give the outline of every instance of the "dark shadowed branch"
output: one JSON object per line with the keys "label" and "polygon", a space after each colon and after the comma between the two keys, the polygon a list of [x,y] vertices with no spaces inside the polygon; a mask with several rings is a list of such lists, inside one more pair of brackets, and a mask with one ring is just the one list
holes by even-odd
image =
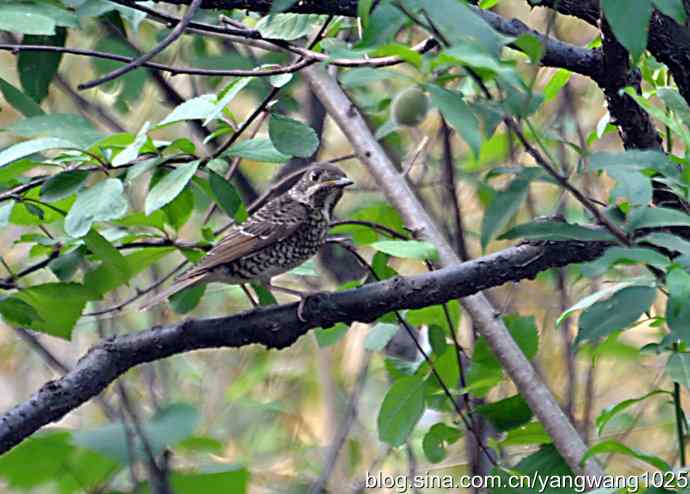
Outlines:
{"label": "dark shadowed branch", "polygon": [[265,307],[221,318],[187,320],[180,323],[107,339],[93,347],[64,377],[47,383],[28,400],[16,406],[0,417],[0,453],[7,451],[43,426],[61,418],[101,392],[118,377],[133,367],[177,354],[205,348],[236,347],[259,344],[268,348],[281,349],[288,347],[309,330],[319,327],[329,327],[338,322],[350,323],[354,321],[370,322],[393,310],[420,308],[471,295],[485,289],[511,281],[532,278],[542,270],[597,258],[608,246],[603,243],[549,242],[538,245],[525,244],[467,262],[417,276],[398,277],[342,292],[317,294],[307,299],[304,311],[307,322],[301,322],[297,316],[297,303]]}

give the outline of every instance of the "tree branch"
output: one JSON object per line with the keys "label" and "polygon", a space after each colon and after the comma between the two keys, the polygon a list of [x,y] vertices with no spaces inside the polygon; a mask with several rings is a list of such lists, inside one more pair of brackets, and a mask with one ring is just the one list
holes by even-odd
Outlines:
{"label": "tree branch", "polygon": [[[287,9],[287,12],[302,13],[327,14],[353,17],[357,17],[357,0],[301,0]],[[201,8],[212,9],[242,9],[260,12],[269,12],[272,5],[272,0],[202,0]],[[179,5],[189,5],[192,0],[159,0],[165,3]],[[146,0],[133,0],[138,2]]]}
{"label": "tree branch", "polygon": [[354,321],[370,322],[391,310],[419,308],[474,294],[481,290],[508,282],[534,277],[542,270],[595,259],[608,247],[606,243],[564,242],[545,242],[539,245],[525,244],[474,260],[417,276],[394,278],[347,291],[317,294],[307,299],[304,310],[308,322],[304,323],[297,318],[297,303],[260,308],[227,317],[208,319],[188,320],[180,323],[107,339],[91,348],[75,367],[62,378],[47,383],[28,400],[16,406],[0,417],[0,454],[4,453],[43,426],[61,418],[101,392],[112,382],[132,367],[182,353],[205,348],[240,347],[257,343],[269,348],[281,349],[290,346],[302,335],[316,327],[329,327],[338,322],[350,323]]}
{"label": "tree branch", "polygon": [[[400,174],[375,138],[356,107],[333,79],[315,66],[302,70],[303,76],[348,140],[362,163],[366,165],[387,198],[398,210],[411,229],[421,237],[433,243],[438,249],[442,263],[446,266],[454,266],[461,261],[419,201],[407,182]],[[603,472],[596,462],[589,461],[583,466],[580,462],[587,448],[575,429],[563,412],[553,396],[513,339],[502,321],[496,317],[496,312],[482,293],[475,293],[460,299],[461,305],[470,316],[476,328],[485,338],[502,365],[545,428],[561,455],[573,471],[596,477],[602,476]]]}
{"label": "tree branch", "polygon": [[[667,65],[684,99],[690,104],[690,30],[687,25],[680,25],[671,18],[655,10],[652,16],[649,28],[648,49],[659,61]],[[538,5],[536,0],[527,0],[530,5],[552,8],[562,14],[577,17],[594,26],[598,26],[600,15],[599,0],[539,0]],[[688,2],[684,1],[685,8],[688,12]]]}

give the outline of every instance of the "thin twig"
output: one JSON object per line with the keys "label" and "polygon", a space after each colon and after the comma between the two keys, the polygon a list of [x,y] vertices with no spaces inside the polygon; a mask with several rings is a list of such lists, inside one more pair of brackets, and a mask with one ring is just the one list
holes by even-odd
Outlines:
{"label": "thin twig", "polygon": [[368,352],[363,363],[359,370],[351,393],[350,394],[345,412],[335,437],[333,441],[325,455],[325,460],[324,465],[318,478],[312,485],[309,491],[310,494],[320,494],[324,489],[335,468],[340,452],[345,444],[357,416],[357,410],[359,402],[369,370],[369,365],[372,355]]}
{"label": "thin twig", "polygon": [[[399,324],[404,328],[408,335],[413,341],[417,349],[427,364],[442,390],[468,431],[474,435],[478,445],[492,464],[495,466],[497,463],[493,456],[481,440],[480,436],[476,432],[473,427],[471,420],[464,413],[441,376],[429,355],[420,343],[415,334],[415,331],[406,319],[401,315],[399,311],[393,311]],[[366,260],[351,246],[347,242],[343,242],[338,240],[327,240],[328,243],[333,243],[339,245],[355,257],[362,266],[367,269],[375,280],[381,281],[380,277]]]}
{"label": "thin twig", "polygon": [[158,45],[148,52],[136,59],[131,61],[125,65],[116,69],[101,77],[80,85],[79,84],[78,89],[83,90],[92,88],[96,86],[113,80],[143,65],[161,52],[181,36],[197,11],[201,5],[202,0],[193,0],[180,22]]}
{"label": "thin twig", "polygon": [[[293,73],[318,61],[314,59],[304,59],[289,65],[260,69],[208,69],[192,67],[169,65],[151,61],[138,62],[141,58],[136,59],[132,57],[94,50],[45,45],[0,44],[0,50],[15,52],[24,51],[53,52],[111,60],[128,63],[121,68],[136,65],[128,71],[143,67],[178,75],[182,74],[208,76],[267,77],[282,74]],[[78,85],[78,89],[88,89],[93,82]],[[119,76],[102,81],[107,82]]]}

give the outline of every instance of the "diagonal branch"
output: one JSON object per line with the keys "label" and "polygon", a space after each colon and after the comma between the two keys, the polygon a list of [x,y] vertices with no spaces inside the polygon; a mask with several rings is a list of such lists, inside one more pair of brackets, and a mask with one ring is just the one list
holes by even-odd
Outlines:
{"label": "diagonal branch", "polygon": [[155,47],[138,58],[120,67],[101,77],[86,83],[79,85],[78,89],[83,90],[92,88],[104,83],[111,81],[141,66],[153,58],[174,42],[182,35],[201,5],[202,0],[192,0],[189,8],[178,25]]}
{"label": "diagonal branch", "polygon": [[[388,199],[398,210],[410,229],[436,246],[444,266],[454,266],[461,261],[422,205],[407,182],[397,170],[374,136],[356,107],[342,90],[335,80],[321,70],[312,67],[303,70],[302,74],[331,116],[348,139],[361,162],[366,165]],[[580,461],[588,449],[541,378],[519,348],[489,302],[483,294],[475,293],[460,299],[461,305],[470,316],[474,325],[484,337],[532,410],[542,423],[561,455],[573,471],[595,477],[601,477],[603,472],[596,462],[590,461],[581,466]]]}
{"label": "diagonal branch", "polygon": [[317,327],[329,327],[338,322],[350,323],[354,321],[370,322],[393,310],[419,308],[443,303],[459,297],[466,297],[485,289],[511,281],[532,278],[545,269],[592,260],[600,256],[607,247],[605,243],[569,241],[519,245],[488,256],[420,275],[394,278],[341,292],[317,294],[307,299],[304,312],[308,322],[301,322],[297,316],[297,303],[265,307],[222,318],[188,320],[172,325],[107,339],[93,347],[65,377],[47,383],[26,401],[17,405],[0,417],[0,454],[6,452],[43,426],[61,418],[101,392],[121,375],[133,367],[177,354],[205,348],[236,347],[259,344],[268,348],[283,349],[293,344],[300,336]]}

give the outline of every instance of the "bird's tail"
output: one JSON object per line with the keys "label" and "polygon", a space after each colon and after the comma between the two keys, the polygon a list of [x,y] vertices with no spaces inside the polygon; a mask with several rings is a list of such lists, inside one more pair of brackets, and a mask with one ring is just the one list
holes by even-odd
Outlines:
{"label": "bird's tail", "polygon": [[183,279],[176,281],[168,288],[152,297],[139,307],[139,311],[145,311],[176,293],[198,282],[203,278],[203,274]]}

